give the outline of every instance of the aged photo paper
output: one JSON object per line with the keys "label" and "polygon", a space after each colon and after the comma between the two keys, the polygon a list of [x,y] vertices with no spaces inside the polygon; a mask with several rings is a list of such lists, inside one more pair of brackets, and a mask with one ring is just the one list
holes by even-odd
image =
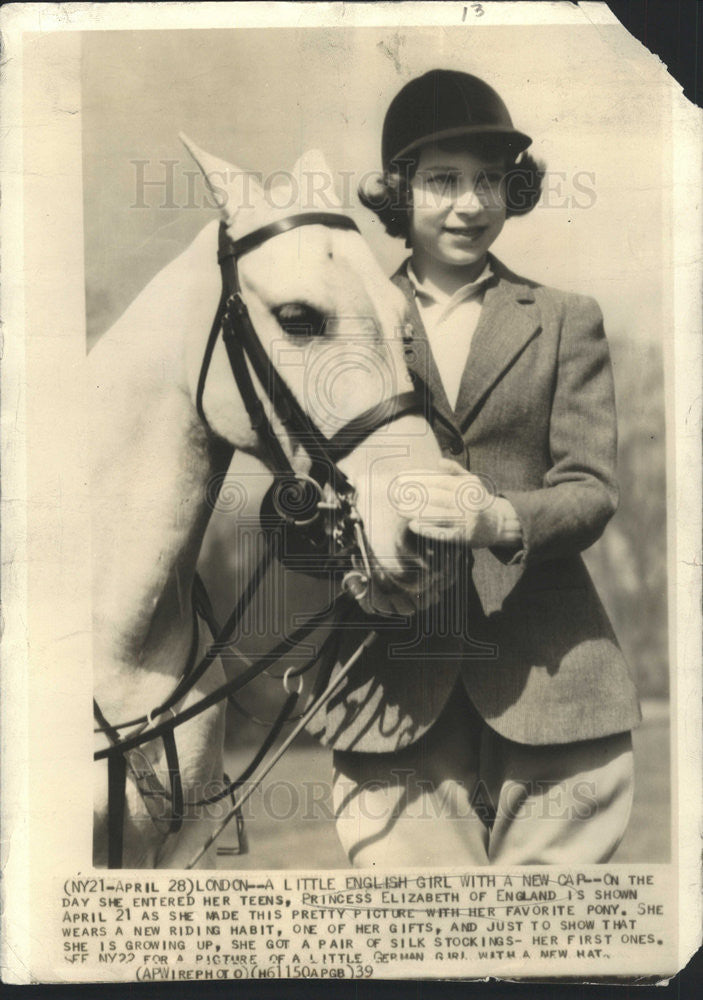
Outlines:
{"label": "aged photo paper", "polygon": [[602,3],[455,3],[14,4],[2,7],[2,123],[2,979],[9,983],[295,979],[546,979],[666,981],[701,945],[701,116],[657,57],[629,35]]}

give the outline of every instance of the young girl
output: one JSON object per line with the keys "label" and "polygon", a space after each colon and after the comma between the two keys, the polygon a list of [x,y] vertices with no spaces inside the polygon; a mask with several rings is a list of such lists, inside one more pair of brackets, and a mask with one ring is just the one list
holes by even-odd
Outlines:
{"label": "young girl", "polygon": [[377,213],[390,235],[404,237],[412,253],[393,278],[407,297],[410,326],[405,333],[407,368],[431,408],[432,426],[446,458],[441,473],[411,473],[427,500],[409,527],[426,538],[451,536],[458,545],[463,571],[441,607],[418,618],[416,634],[391,635],[371,649],[354,680],[329,708],[317,735],[335,750],[335,806],[339,834],[351,861],[358,866],[461,865],[605,862],[614,853],[628,822],[633,789],[631,729],[640,719],[633,679],[579,553],[598,539],[617,506],[615,413],[610,362],[599,309],[593,299],[552,289],[513,274],[488,252],[509,216],[528,213],[538,200],[543,172],[525,151],[532,140],[514,127],[502,99],[485,82],[462,72],[435,70],[409,82],[391,102],[382,131],[383,182],[378,190],[361,192],[363,203]]}

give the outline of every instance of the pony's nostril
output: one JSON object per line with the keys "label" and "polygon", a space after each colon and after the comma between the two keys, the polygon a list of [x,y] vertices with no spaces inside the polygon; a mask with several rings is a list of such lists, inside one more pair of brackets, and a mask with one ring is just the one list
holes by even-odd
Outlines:
{"label": "pony's nostril", "polygon": [[428,538],[412,532],[409,528],[405,528],[401,539],[400,548],[401,558],[413,560],[427,570],[434,572],[441,572],[448,561],[453,561],[452,557],[456,547],[449,543],[435,539]]}
{"label": "pony's nostril", "polygon": [[393,575],[396,583],[406,590],[410,589],[422,593],[425,598],[432,600],[454,584],[471,563],[466,561],[471,559],[464,548],[455,542],[425,538],[406,529],[397,555],[398,569]]}
{"label": "pony's nostril", "polygon": [[430,577],[435,575],[434,560],[430,553],[430,549],[426,540],[409,533],[397,547],[393,577],[406,588],[409,584],[414,588],[422,589]]}
{"label": "pony's nostril", "polygon": [[399,550],[405,557],[415,557],[421,559],[425,558],[428,546],[431,540],[426,539],[410,530],[408,527],[403,527],[399,543]]}

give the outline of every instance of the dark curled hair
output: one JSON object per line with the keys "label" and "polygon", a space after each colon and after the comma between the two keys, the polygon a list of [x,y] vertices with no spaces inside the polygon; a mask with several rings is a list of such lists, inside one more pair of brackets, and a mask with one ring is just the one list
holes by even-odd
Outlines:
{"label": "dark curled hair", "polygon": [[[417,169],[418,159],[409,156],[401,161],[392,163],[389,169],[364,181],[359,185],[358,194],[361,203],[376,214],[391,237],[403,237],[409,247],[409,224],[412,205],[411,183]],[[503,183],[507,218],[526,214],[532,210],[540,199],[546,167],[528,153],[522,153],[515,161],[508,152],[508,163]],[[456,140],[440,144],[440,148],[458,148]],[[489,146],[481,147],[481,152],[489,154],[496,153]],[[499,151],[504,155],[505,147]],[[465,143],[459,148],[466,148]]]}

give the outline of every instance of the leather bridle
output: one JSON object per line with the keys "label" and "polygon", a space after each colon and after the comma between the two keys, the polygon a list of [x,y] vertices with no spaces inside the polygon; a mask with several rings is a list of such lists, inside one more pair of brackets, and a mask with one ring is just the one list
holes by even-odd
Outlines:
{"label": "leather bridle", "polygon": [[[369,585],[371,569],[364,527],[356,509],[354,488],[338,464],[376,431],[408,414],[422,412],[422,402],[414,391],[398,393],[363,412],[327,439],[303,408],[270,359],[252,323],[242,294],[237,265],[239,258],[274,237],[301,226],[316,225],[359,231],[353,219],[338,213],[314,212],[292,215],[258,229],[233,242],[224,223],[220,225],[218,258],[222,276],[222,294],[206,345],[196,390],[196,409],[205,426],[214,434],[205,414],[203,398],[212,357],[221,334],[236,386],[260,443],[262,457],[275,478],[262,507],[269,516],[261,523],[270,530],[272,520],[326,571],[341,576],[339,590],[329,612],[313,615],[265,656],[251,664],[234,649],[234,654],[247,669],[186,709],[176,707],[223,652],[232,652],[231,638],[274,557],[281,556],[281,533],[269,532],[269,544],[225,625],[220,628],[201,579],[196,575],[193,590],[193,639],[185,668],[167,699],[147,714],[115,725],[108,722],[94,700],[97,730],[108,738],[110,745],[94,753],[94,760],[108,760],[108,868],[121,868],[127,775],[134,781],[157,828],[168,834],[179,832],[184,819],[184,797],[174,729],[237,692],[320,626],[339,626]],[[371,629],[331,682],[324,687],[338,652],[341,629],[332,627],[312,661],[285,674],[286,701],[252,762],[235,781],[226,780],[221,790],[190,805],[204,806],[231,796],[232,806],[224,820],[187,866],[191,868],[234,816],[241,817],[241,806],[311,718],[338,691],[355,662],[378,635]],[[321,666],[307,707],[282,745],[266,759],[301,694],[288,688],[288,677],[299,675],[319,662]],[[252,378],[249,366],[267,395],[275,413],[290,439],[306,451],[312,465],[305,476],[295,471],[267,415]],[[139,747],[158,738],[163,741],[171,789],[165,790]],[[198,662],[199,618],[206,622],[215,640]],[[165,818],[159,814],[164,801],[170,802],[170,815]],[[123,729],[135,730],[125,737],[119,734]]]}

